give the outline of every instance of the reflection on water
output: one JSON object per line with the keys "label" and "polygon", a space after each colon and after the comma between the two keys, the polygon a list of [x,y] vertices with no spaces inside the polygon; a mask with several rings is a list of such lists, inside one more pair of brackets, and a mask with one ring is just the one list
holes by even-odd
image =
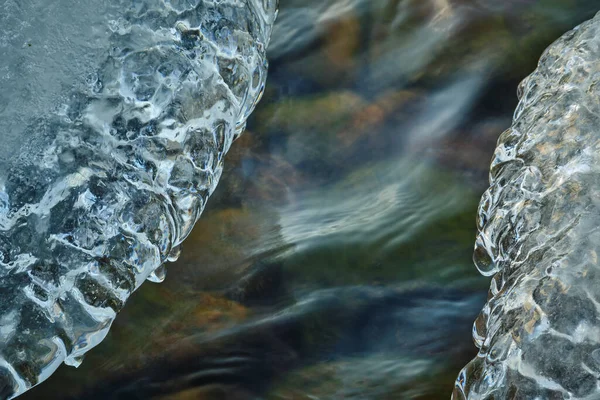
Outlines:
{"label": "reflection on water", "polygon": [[497,137],[509,125],[518,81],[533,69],[541,51],[565,30],[592,16],[598,3],[590,0],[501,1],[497,0],[284,0],[270,50],[271,70],[266,95],[249,124],[249,131],[233,145],[219,188],[163,284],[143,287],[128,303],[107,339],[78,370],[65,369],[23,398],[292,399],[448,399],[458,369],[475,354],[470,335],[472,323],[485,300],[487,280],[480,277],[471,263],[477,202],[486,185],[489,160]]}

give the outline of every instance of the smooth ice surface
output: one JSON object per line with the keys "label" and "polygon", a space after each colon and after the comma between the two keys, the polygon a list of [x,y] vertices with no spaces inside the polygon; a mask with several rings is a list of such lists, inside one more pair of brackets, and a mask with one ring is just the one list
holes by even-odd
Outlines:
{"label": "smooth ice surface", "polygon": [[191,230],[221,174],[223,157],[234,139],[243,131],[246,119],[262,93],[266,74],[265,52],[277,6],[276,0],[98,0],[94,1],[0,0],[0,249],[0,398],[10,398],[47,378],[62,362],[77,366],[84,354],[104,338],[115,316],[131,293],[147,279],[159,281],[165,276],[161,264],[178,254],[177,247]]}
{"label": "smooth ice surface", "polygon": [[[0,89],[0,132],[2,132],[2,146],[0,146],[0,162],[3,167],[18,151],[25,128],[35,118],[47,113],[61,103],[65,103],[73,90],[85,91],[86,77],[97,71],[103,54],[109,46],[109,41],[112,32],[105,21],[119,18],[119,4],[115,2],[85,0],[76,3],[75,8],[70,1],[1,0],[0,5]],[[98,14],[106,16],[106,20],[98,18]]]}
{"label": "smooth ice surface", "polygon": [[600,399],[600,49],[600,15],[566,34],[545,51],[536,71],[520,85],[520,101],[512,127],[500,137],[492,163],[490,175],[491,186],[481,200],[478,218],[478,234],[474,259],[479,270],[486,275],[493,275],[489,300],[475,323],[473,334],[480,353],[459,375],[453,399]]}

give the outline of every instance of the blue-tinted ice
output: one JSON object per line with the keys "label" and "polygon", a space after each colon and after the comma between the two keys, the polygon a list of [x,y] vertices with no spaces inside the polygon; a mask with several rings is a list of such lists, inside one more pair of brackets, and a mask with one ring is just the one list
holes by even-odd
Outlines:
{"label": "blue-tinted ice", "polygon": [[102,0],[92,1],[0,0],[0,265],[0,398],[11,398],[45,379],[63,362],[76,366],[87,351],[102,341],[126,298],[147,279],[160,281],[164,275],[162,264],[177,253],[177,247],[190,232],[221,175],[223,158],[235,138],[243,131],[246,119],[262,94],[266,73],[265,52],[277,6],[276,0]]}
{"label": "blue-tinted ice", "polygon": [[479,232],[475,248],[475,262],[481,273],[493,276],[489,299],[474,326],[473,335],[480,352],[459,376],[453,399],[600,399],[600,41],[600,15],[566,34],[545,51],[536,71],[521,84],[519,105],[511,128],[500,137],[492,163],[490,175],[491,186],[481,200],[478,221]]}

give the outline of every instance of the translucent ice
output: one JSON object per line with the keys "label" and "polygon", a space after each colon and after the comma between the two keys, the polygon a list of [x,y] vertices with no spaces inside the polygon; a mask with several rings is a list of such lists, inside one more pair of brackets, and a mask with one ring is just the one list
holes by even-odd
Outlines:
{"label": "translucent ice", "polygon": [[493,276],[489,299],[474,326],[474,339],[480,350],[476,358],[459,374],[453,399],[600,399],[600,52],[600,15],[566,34],[545,51],[536,71],[520,85],[520,101],[512,126],[500,137],[492,163],[490,175],[491,186],[481,200],[478,218],[478,233],[474,259],[481,273]]}
{"label": "translucent ice", "polygon": [[99,0],[92,1],[0,0],[0,249],[0,399],[11,398],[47,378],[63,361],[76,366],[84,354],[104,338],[115,316],[131,293],[147,279],[159,281],[164,277],[161,265],[170,258],[190,231],[220,177],[223,158],[233,140],[244,130],[245,121],[262,93],[266,72],[265,49],[276,12],[277,0]]}

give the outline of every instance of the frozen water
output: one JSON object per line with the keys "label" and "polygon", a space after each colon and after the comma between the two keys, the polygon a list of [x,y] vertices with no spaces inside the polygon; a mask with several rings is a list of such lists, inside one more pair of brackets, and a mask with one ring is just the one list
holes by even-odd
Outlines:
{"label": "frozen water", "polygon": [[453,399],[600,399],[600,279],[600,13],[596,18],[574,29],[549,47],[543,55],[536,71],[521,84],[519,105],[511,128],[501,135],[492,162],[490,176],[491,186],[481,200],[478,221],[479,232],[475,248],[475,264],[484,275],[493,275],[489,299],[474,326],[473,335],[480,354],[459,374]]}
{"label": "frozen water", "polygon": [[0,162],[0,360],[0,398],[11,398],[47,378],[62,362],[78,366],[84,354],[104,338],[115,316],[131,293],[147,279],[159,281],[165,276],[162,267],[191,230],[221,174],[223,158],[233,140],[244,130],[245,120],[262,94],[266,73],[265,51],[277,5],[275,0],[100,0],[92,1],[0,0]]}
{"label": "frozen water", "polygon": [[105,16],[109,20],[118,18],[118,2],[109,3],[87,0],[79,2],[75,8],[71,2],[64,1],[56,2],[3,0],[0,4],[0,90],[0,132],[2,132],[2,145],[0,149],[0,161],[4,167],[11,157],[18,153],[25,127],[30,124],[33,118],[43,116],[59,104],[67,101],[66,97],[77,91],[85,91],[85,81],[87,76],[97,71],[104,52],[109,46],[111,31],[106,23],[97,17],[97,13]]}

